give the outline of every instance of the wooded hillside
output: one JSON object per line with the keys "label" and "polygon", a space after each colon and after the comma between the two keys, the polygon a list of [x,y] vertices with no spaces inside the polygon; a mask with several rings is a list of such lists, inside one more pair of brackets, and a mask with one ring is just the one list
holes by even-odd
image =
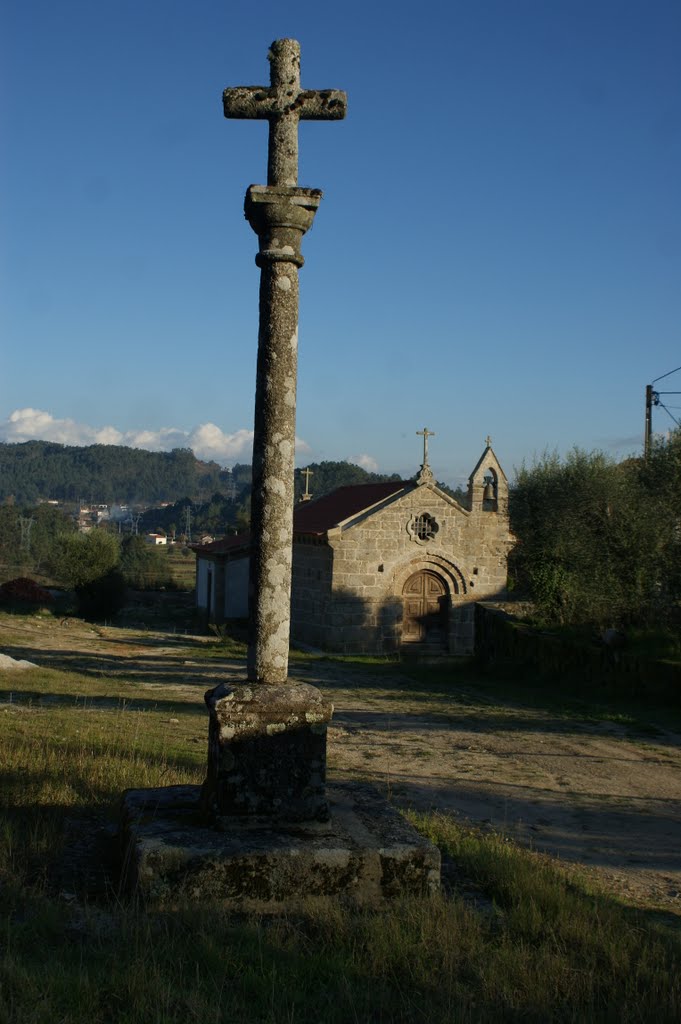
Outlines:
{"label": "wooded hillside", "polygon": [[175,449],[170,452],[153,452],[116,445],[69,446],[43,441],[29,441],[20,444],[0,443],[0,502],[12,496],[18,505],[30,505],[41,499],[106,503],[134,503],[147,505],[159,502],[176,500],[186,495],[199,500],[206,498],[224,486],[230,475],[214,462],[200,462],[189,449]]}
{"label": "wooded hillside", "polygon": [[[10,501],[19,508],[30,509],[45,500],[91,504],[123,504],[145,508],[139,527],[141,531],[161,529],[173,535],[185,533],[189,507],[192,535],[202,532],[218,535],[247,529],[250,509],[251,464],[236,464],[230,472],[216,463],[199,461],[189,449],[175,449],[169,453],[155,452],[115,445],[69,446],[43,441],[30,441],[18,444],[0,443],[0,503]],[[310,464],[309,492],[314,499],[342,486],[400,479],[398,475],[371,473],[354,464],[337,460]],[[305,478],[297,471],[295,479],[295,501],[299,500],[305,489]],[[449,493],[464,502],[465,496],[440,484]]]}

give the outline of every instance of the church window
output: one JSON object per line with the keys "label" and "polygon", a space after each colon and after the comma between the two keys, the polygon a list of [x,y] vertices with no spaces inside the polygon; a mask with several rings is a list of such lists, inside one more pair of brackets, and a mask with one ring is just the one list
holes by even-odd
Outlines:
{"label": "church window", "polygon": [[408,526],[409,532],[413,539],[422,543],[433,539],[439,528],[438,524],[433,516],[427,513],[422,513],[413,517]]}

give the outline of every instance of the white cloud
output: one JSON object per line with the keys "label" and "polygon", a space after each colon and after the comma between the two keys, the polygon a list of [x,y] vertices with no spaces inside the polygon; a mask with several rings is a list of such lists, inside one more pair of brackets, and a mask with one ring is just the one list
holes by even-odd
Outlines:
{"label": "white cloud", "polygon": [[252,452],[253,438],[253,431],[242,428],[231,434],[226,434],[216,425],[212,423],[206,423],[200,425],[190,432],[185,442],[186,446],[191,448],[198,457],[207,460],[213,460],[223,464],[243,459],[250,461]]}
{"label": "white cloud", "polygon": [[[96,444],[112,444],[152,450],[168,451],[180,447],[190,447],[197,457],[206,461],[213,460],[225,466],[240,460],[250,462],[252,454],[253,431],[243,428],[227,434],[213,423],[201,424],[188,431],[173,427],[164,427],[157,430],[146,429],[122,431],[110,425],[98,428],[69,419],[58,419],[45,411],[31,408],[17,409],[0,425],[0,441],[17,443],[35,439],[77,446]],[[309,445],[301,439],[296,438],[296,451],[309,452]]]}
{"label": "white cloud", "polygon": [[84,424],[80,424],[71,419],[56,419],[46,411],[30,408],[25,408],[13,411],[6,421],[0,425],[0,439],[9,442],[19,442],[35,439],[45,440],[70,445],[107,444],[119,444],[124,443],[121,432],[110,426],[94,428]]}
{"label": "white cloud", "polygon": [[371,455],[364,453],[359,455],[348,456],[345,461],[359,466],[369,472],[378,472],[378,463]]}

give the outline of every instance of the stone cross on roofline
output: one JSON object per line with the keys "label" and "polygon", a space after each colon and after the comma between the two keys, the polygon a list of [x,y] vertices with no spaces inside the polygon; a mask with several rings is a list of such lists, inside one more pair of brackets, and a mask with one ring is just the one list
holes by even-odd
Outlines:
{"label": "stone cross on roofline", "polygon": [[296,186],[298,179],[298,120],[336,120],[345,118],[347,103],[346,93],[338,90],[302,90],[300,86],[300,44],[294,39],[282,39],[272,43],[268,56],[270,63],[270,87],[239,87],[225,89],[223,95],[224,116],[228,118],[265,119],[269,121],[268,186]]}
{"label": "stone cross on roofline", "polygon": [[306,501],[310,500],[312,496],[309,492],[309,477],[315,474],[309,467],[305,467],[307,468],[301,470],[301,476],[305,476],[305,490],[301,497],[301,501]]}
{"label": "stone cross on roofline", "polygon": [[422,436],[424,448],[423,461],[424,466],[428,465],[428,437],[435,436],[435,432],[431,431],[425,426],[422,430],[416,432],[417,436]]}
{"label": "stone cross on roofline", "polygon": [[422,430],[416,432],[417,436],[422,436],[424,449],[423,456],[423,462],[419,473],[416,479],[417,484],[434,482],[434,478],[428,462],[428,438],[436,435],[435,432],[431,431],[425,426]]}

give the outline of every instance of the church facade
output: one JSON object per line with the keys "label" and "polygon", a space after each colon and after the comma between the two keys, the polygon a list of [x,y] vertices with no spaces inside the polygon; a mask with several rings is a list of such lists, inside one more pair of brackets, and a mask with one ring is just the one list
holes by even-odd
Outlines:
{"label": "church facade", "polygon": [[[390,653],[404,647],[429,653],[467,654],[473,650],[474,602],[498,595],[505,589],[508,551],[511,545],[508,517],[508,483],[489,442],[469,479],[467,508],[437,487],[426,459],[416,480],[342,487],[320,499],[299,503],[294,514],[291,633],[294,641],[337,653]],[[210,621],[219,621],[248,615],[248,537],[242,535],[197,548],[197,604]]]}

